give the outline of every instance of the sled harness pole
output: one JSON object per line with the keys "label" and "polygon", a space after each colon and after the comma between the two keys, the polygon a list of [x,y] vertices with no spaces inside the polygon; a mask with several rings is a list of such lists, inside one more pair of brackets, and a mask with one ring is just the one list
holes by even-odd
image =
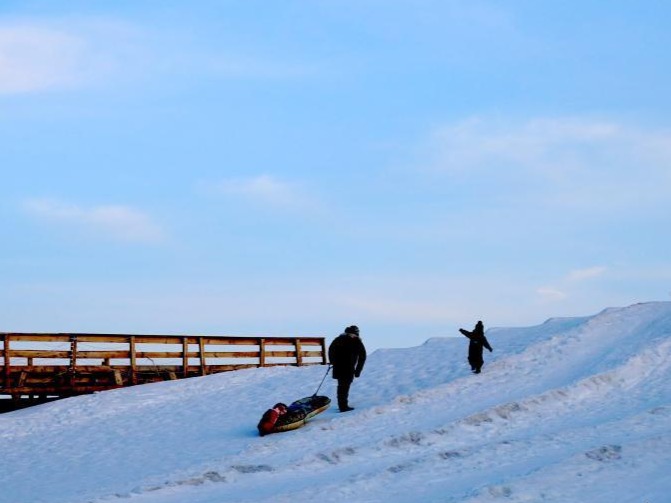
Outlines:
{"label": "sled harness pole", "polygon": [[325,379],[332,367],[333,366],[329,364],[325,374],[319,386],[315,392],[312,396],[316,396],[319,391],[319,390],[323,384],[323,383]]}

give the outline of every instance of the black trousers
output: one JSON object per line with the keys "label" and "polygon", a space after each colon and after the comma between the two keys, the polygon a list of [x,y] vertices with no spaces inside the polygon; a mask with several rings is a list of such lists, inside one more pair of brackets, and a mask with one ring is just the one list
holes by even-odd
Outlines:
{"label": "black trousers", "polygon": [[468,361],[473,371],[479,372],[484,363],[483,356],[483,347],[481,344],[475,343],[472,340],[469,345]]}
{"label": "black trousers", "polygon": [[337,397],[338,405],[339,409],[349,408],[348,397],[353,378],[349,377],[345,378],[339,378],[337,388]]}

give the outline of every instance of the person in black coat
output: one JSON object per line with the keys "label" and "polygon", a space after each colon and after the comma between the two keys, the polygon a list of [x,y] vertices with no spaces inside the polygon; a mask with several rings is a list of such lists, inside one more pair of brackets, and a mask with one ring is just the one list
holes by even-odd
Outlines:
{"label": "person in black coat", "polygon": [[340,412],[346,412],[354,409],[349,406],[348,400],[349,390],[354,378],[358,378],[362,372],[366,358],[366,350],[359,336],[359,328],[353,325],[346,328],[342,334],[335,338],[329,347],[328,354],[330,363],[333,368],[332,377],[338,381],[337,390],[337,399]]}
{"label": "person in black coat", "polygon": [[480,374],[483,363],[483,347],[492,352],[492,349],[484,334],[484,330],[482,321],[478,321],[475,326],[472,332],[467,331],[463,329],[459,329],[460,332],[470,340],[469,344],[468,361],[474,374]]}

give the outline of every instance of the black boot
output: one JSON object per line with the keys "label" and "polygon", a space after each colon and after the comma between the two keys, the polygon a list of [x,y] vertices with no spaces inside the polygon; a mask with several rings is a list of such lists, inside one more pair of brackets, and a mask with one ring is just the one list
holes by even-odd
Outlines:
{"label": "black boot", "polygon": [[345,379],[339,379],[338,382],[337,393],[338,405],[341,412],[352,410],[348,404],[348,398],[351,380]]}

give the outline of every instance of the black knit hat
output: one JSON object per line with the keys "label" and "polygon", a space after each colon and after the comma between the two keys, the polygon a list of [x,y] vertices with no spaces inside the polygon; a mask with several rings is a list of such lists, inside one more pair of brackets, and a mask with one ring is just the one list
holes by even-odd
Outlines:
{"label": "black knit hat", "polygon": [[346,334],[353,334],[358,336],[359,334],[359,328],[355,325],[353,325],[346,328],[345,331]]}

